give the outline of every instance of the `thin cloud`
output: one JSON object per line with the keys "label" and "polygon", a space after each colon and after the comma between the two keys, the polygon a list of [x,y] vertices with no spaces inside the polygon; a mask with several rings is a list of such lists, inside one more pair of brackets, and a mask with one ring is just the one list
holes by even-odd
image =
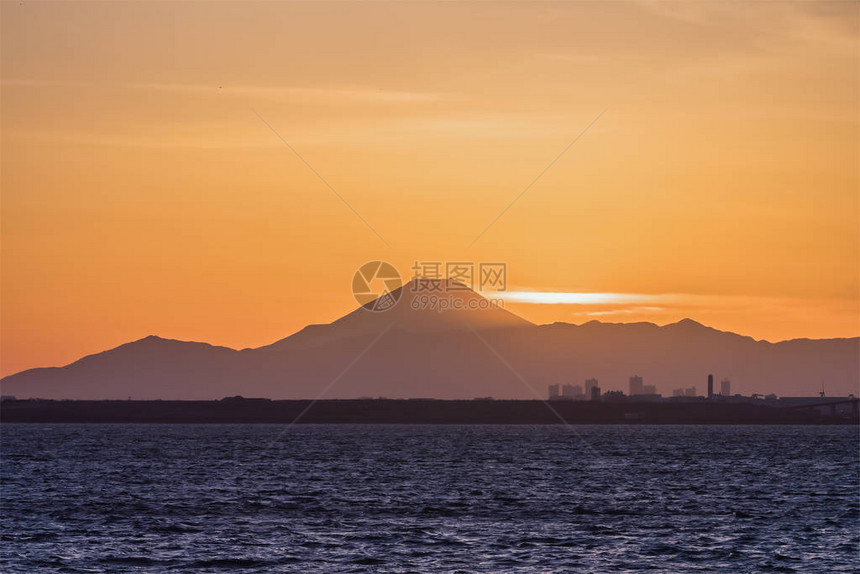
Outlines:
{"label": "thin cloud", "polygon": [[[626,309],[630,312],[661,312],[676,309],[760,309],[766,307],[795,307],[813,302],[814,300],[798,298],[738,295],[716,295],[673,293],[653,294],[604,292],[558,292],[536,291],[512,291],[508,292],[487,293],[486,295],[508,302],[541,305],[558,305],[587,306],[607,308],[591,312],[595,314],[617,314]],[[846,300],[845,303],[857,303],[852,300]]]}
{"label": "thin cloud", "polygon": [[277,147],[274,143],[262,141],[258,138],[249,136],[241,138],[223,139],[215,139],[202,135],[198,137],[192,136],[177,136],[166,133],[162,135],[150,133],[143,135],[128,136],[82,132],[78,131],[32,131],[14,130],[4,134],[6,137],[43,143],[96,146],[113,147],[186,149],[209,149],[264,148]]}
{"label": "thin cloud", "polygon": [[2,79],[2,85],[12,87],[46,87],[108,89],[121,89],[168,92],[202,96],[232,96],[253,99],[285,100],[307,102],[340,102],[344,101],[393,104],[404,103],[434,102],[451,99],[450,95],[431,92],[416,92],[354,86],[317,87],[274,86],[231,84],[135,83],[109,83],[11,78]]}
{"label": "thin cloud", "polygon": [[538,304],[587,305],[628,304],[641,304],[667,302],[680,296],[669,294],[658,295],[623,293],[599,292],[550,292],[528,291],[513,291],[493,294],[493,296],[509,302]]}

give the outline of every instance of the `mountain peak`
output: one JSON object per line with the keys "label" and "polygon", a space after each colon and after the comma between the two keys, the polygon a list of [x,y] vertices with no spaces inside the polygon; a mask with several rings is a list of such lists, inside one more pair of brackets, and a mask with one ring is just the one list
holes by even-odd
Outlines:
{"label": "mountain peak", "polygon": [[413,332],[437,332],[451,330],[484,329],[533,325],[530,322],[504,309],[504,301],[483,296],[462,283],[449,279],[435,279],[414,278],[389,294],[396,302],[390,309],[383,311],[374,311],[376,299],[330,324],[334,328],[346,331],[375,332],[391,324],[395,328]]}
{"label": "mountain peak", "polygon": [[671,326],[673,325],[681,327],[698,328],[704,327],[707,328],[706,326],[692,319],[688,318],[685,318],[675,323],[666,326]]}
{"label": "mountain peak", "polygon": [[381,295],[397,301],[385,310],[375,311],[379,297],[327,325],[317,325],[310,329],[306,328],[286,338],[261,348],[275,351],[288,348],[315,347],[333,340],[379,333],[387,329],[426,334],[434,333],[533,326],[530,322],[504,309],[504,301],[482,296],[462,283],[448,279],[433,280],[420,278],[411,280],[387,294]]}

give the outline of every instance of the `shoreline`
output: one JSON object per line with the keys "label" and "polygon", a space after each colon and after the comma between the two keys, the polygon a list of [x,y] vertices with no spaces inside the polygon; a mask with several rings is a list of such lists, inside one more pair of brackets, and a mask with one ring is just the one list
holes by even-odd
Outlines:
{"label": "shoreline", "polygon": [[230,398],[210,401],[176,400],[4,400],[0,405],[0,423],[30,423],[257,424],[450,424],[617,424],[640,425],[859,425],[856,402],[848,412],[820,406],[800,409],[751,404],[702,401],[696,402],[578,401],[552,401],[550,409],[544,401],[530,400],[345,399],[305,400],[284,400]]}

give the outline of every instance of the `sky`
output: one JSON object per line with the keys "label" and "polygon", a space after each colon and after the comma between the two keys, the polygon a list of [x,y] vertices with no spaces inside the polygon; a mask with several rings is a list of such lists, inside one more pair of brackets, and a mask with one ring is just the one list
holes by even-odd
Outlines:
{"label": "sky", "polygon": [[150,334],[242,348],[268,344],[313,323],[328,323],[357,307],[350,288],[354,271],[366,261],[388,260],[406,277],[415,261],[506,262],[508,279],[507,309],[535,322],[647,321],[663,324],[689,317],[714,327],[766,339],[843,337],[860,335],[860,289],[858,4],[850,2],[285,2],[10,2],[1,4],[0,181],[0,371],[4,376],[31,367],[60,365]]}

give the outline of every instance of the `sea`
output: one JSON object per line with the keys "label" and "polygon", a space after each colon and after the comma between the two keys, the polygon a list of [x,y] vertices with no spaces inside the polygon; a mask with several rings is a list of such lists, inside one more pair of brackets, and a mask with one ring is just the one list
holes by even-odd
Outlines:
{"label": "sea", "polygon": [[1,424],[0,429],[0,572],[591,572],[860,572],[860,435],[856,426],[737,426],[311,425]]}

